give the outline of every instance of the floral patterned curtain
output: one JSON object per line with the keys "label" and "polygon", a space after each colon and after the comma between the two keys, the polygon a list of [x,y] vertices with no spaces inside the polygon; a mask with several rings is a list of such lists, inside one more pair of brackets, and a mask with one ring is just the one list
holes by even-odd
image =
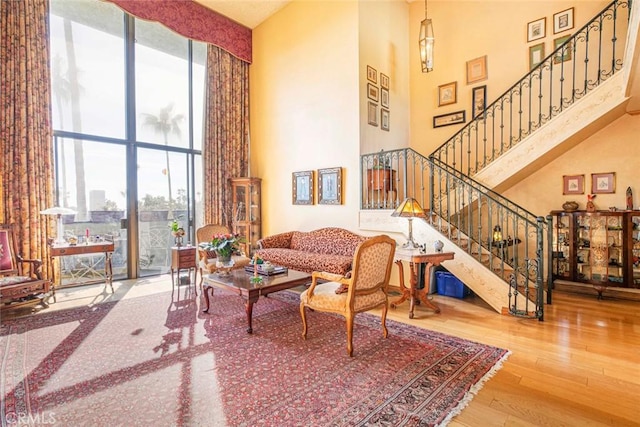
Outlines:
{"label": "floral patterned curtain", "polygon": [[54,231],[54,219],[49,216],[41,215],[40,211],[53,206],[54,200],[49,53],[48,0],[13,0],[0,2],[0,93],[0,183],[0,222],[13,224],[21,254],[26,258],[38,258],[44,261],[43,274],[45,278],[53,278],[51,265],[46,242],[47,236],[52,236]]}
{"label": "floral patterned curtain", "polygon": [[248,173],[249,141],[249,65],[218,47],[208,45],[206,106],[205,111],[205,133],[203,146],[204,204],[204,223],[222,224],[231,228],[231,204],[230,177],[246,177]]}

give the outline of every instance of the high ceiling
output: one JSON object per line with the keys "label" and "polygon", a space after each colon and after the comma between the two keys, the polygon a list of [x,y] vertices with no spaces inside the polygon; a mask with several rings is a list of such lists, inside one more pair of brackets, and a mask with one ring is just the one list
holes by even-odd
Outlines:
{"label": "high ceiling", "polygon": [[253,29],[292,0],[194,0],[197,2],[251,29]]}

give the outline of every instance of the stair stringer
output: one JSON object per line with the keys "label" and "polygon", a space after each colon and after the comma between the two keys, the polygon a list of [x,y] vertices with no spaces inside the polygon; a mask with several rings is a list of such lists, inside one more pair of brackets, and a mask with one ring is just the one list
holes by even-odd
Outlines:
{"label": "stair stringer", "polygon": [[555,117],[549,122],[518,143],[473,176],[475,180],[490,188],[500,191],[525,178],[538,170],[540,166],[547,163],[575,146],[594,133],[625,114],[628,98],[625,93],[627,84],[624,73],[619,71]]}
{"label": "stair stringer", "polygon": [[[475,294],[500,314],[504,314],[509,306],[509,284],[493,273],[479,261],[446,237],[425,221],[413,220],[413,234],[414,240],[422,244],[426,244],[428,248],[432,248],[435,241],[439,240],[444,242],[444,252],[454,252],[454,260],[443,263],[443,266],[469,287]],[[359,229],[379,233],[405,235],[408,229],[407,220],[402,218],[391,217],[392,210],[360,210]],[[397,241],[402,244],[403,238],[398,235]]]}

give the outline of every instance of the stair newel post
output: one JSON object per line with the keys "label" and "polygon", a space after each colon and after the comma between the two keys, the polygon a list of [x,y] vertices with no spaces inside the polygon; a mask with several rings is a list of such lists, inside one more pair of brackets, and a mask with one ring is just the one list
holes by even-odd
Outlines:
{"label": "stair newel post", "polygon": [[547,229],[547,304],[552,304],[553,275],[553,267],[552,260],[553,254],[552,250],[553,228],[553,218],[550,214],[546,217]]}
{"label": "stair newel post", "polygon": [[544,298],[543,275],[544,266],[543,259],[544,228],[544,217],[536,217],[537,225],[536,255],[538,267],[536,277],[536,283],[537,293],[536,304],[538,308],[538,321],[544,321]]}
{"label": "stair newel post", "polygon": [[434,202],[434,167],[433,156],[429,157],[427,164],[429,168],[429,180],[428,184],[429,188],[429,206],[430,212],[429,219],[429,223],[433,225]]}

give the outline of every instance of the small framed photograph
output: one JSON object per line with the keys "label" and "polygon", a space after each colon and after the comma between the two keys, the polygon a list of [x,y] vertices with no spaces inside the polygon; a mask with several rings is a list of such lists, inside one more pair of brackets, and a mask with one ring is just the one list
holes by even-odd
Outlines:
{"label": "small framed photograph", "polygon": [[544,42],[537,44],[529,47],[529,66],[531,70],[537,66],[541,63],[545,56],[545,46]]}
{"label": "small framed photograph", "polygon": [[389,78],[386,74],[380,73],[380,84],[381,88],[389,90]]}
{"label": "small framed photograph", "polygon": [[385,108],[389,108],[389,90],[384,88],[383,88],[380,90],[380,94],[381,106]]}
{"label": "small framed photograph", "polygon": [[564,10],[553,15],[553,23],[554,27],[553,31],[555,35],[556,34],[568,30],[572,29],[574,26],[574,7]]}
{"label": "small framed photograph", "polygon": [[591,194],[606,193],[615,193],[615,172],[609,173],[591,173]]}
{"label": "small framed photograph", "polygon": [[312,205],[314,201],[314,190],[313,171],[292,172],[292,203],[295,205]]}
{"label": "small framed photograph", "polygon": [[370,83],[367,83],[367,97],[373,101],[378,101],[379,97],[379,91],[377,86]]}
{"label": "small framed photograph", "polygon": [[457,82],[451,82],[446,84],[438,86],[438,106],[443,106],[453,104],[457,102]]}
{"label": "small framed photograph", "polygon": [[563,45],[571,36],[566,36],[554,39],[554,51],[562,46],[562,48],[554,55],[553,62],[556,64],[567,61],[570,61],[572,58],[572,43],[570,42],[563,46]]}
{"label": "small framed photograph", "polygon": [[367,66],[367,79],[373,83],[377,83],[377,70],[372,67],[368,65]]}
{"label": "small framed photograph", "polygon": [[337,168],[318,169],[318,204],[341,204],[342,178],[341,167],[335,167]]}
{"label": "small framed photograph", "polygon": [[368,104],[368,123],[369,125],[378,126],[377,108],[377,104],[373,102],[369,101]]}
{"label": "small framed photograph", "polygon": [[389,131],[389,114],[390,114],[389,110],[382,108],[381,109],[381,116],[380,125],[382,130]]}
{"label": "small framed photograph", "polygon": [[563,195],[580,194],[584,194],[584,182],[585,178],[584,174],[580,175],[563,175]]}
{"label": "small framed photograph", "polygon": [[434,128],[452,125],[458,124],[465,123],[466,119],[465,111],[464,110],[456,112],[435,116],[433,118],[433,126]]}
{"label": "small framed photograph", "polygon": [[487,55],[479,57],[466,62],[466,68],[467,84],[471,84],[477,82],[485,80],[488,78],[487,67]]}
{"label": "small framed photograph", "polygon": [[531,42],[546,37],[546,16],[537,20],[527,23],[527,42]]}
{"label": "small framed photograph", "polygon": [[483,113],[486,107],[486,85],[476,87],[472,89],[472,118],[476,118],[478,116]]}

